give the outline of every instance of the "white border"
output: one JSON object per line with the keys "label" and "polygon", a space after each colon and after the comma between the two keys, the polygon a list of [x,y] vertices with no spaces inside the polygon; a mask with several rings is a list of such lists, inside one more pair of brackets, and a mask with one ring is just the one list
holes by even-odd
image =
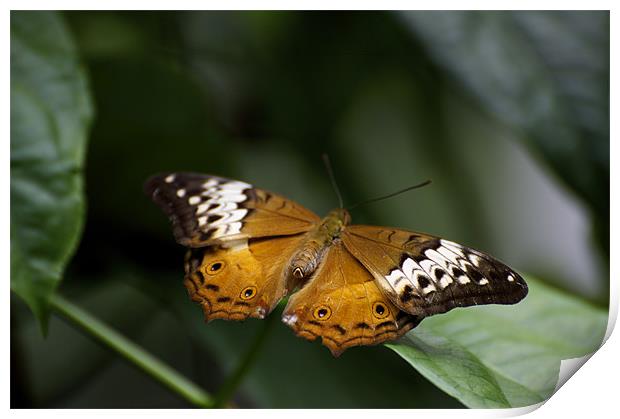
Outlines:
{"label": "white border", "polygon": [[[368,10],[403,9],[433,10],[440,9],[481,9],[504,10],[510,9],[579,10],[611,10],[611,45],[618,46],[617,32],[614,28],[614,13],[617,9],[612,1],[534,1],[530,0],[514,1],[438,1],[419,3],[399,0],[367,1],[314,1],[300,0],[295,2],[279,0],[263,1],[235,0],[224,2],[212,2],[193,0],[135,2],[112,0],[97,5],[105,4],[107,9],[130,10],[197,10],[201,9],[224,10],[240,9],[265,10],[312,10],[345,9]],[[577,372],[576,377],[570,380],[542,407],[531,414],[542,418],[560,416],[564,418],[580,417],[599,414],[603,417],[609,417],[608,412],[616,411],[617,386],[616,382],[620,377],[618,356],[620,344],[616,334],[610,336],[617,317],[618,307],[617,279],[620,273],[614,257],[618,255],[618,224],[612,216],[611,223],[611,274],[610,319],[606,337],[610,337],[601,350],[591,358],[586,367]],[[159,416],[168,417],[172,414],[182,416],[208,416],[226,417],[248,415],[257,418],[277,418],[291,415],[302,416],[327,414],[322,410],[277,410],[204,412],[199,410],[79,410],[12,410],[11,414],[24,417],[44,415],[51,417],[82,417],[86,415],[101,417],[150,417]],[[381,417],[401,417],[415,415],[421,417],[498,417],[519,415],[531,409],[505,410],[333,410],[340,418]],[[2,206],[3,216],[1,226],[4,239],[2,257],[2,263],[7,281],[10,277],[9,240],[10,213],[8,200],[10,188],[9,159],[10,151],[10,139],[4,138],[5,164],[0,185],[6,204]],[[80,10],[88,8],[83,1],[7,1],[9,8],[20,10],[52,9],[63,10]],[[3,68],[5,84],[5,98],[2,102],[5,135],[9,138],[10,110],[10,65],[7,59]],[[613,121],[618,121],[617,102],[617,83],[612,75],[611,82],[611,138],[617,138],[617,129]],[[618,171],[612,163],[611,168],[612,191],[611,196],[611,214],[620,214],[617,189]],[[10,405],[10,387],[8,370],[6,368],[2,385],[4,405],[8,409]],[[10,13],[8,9],[1,19],[5,34],[10,33]],[[617,53],[611,49],[611,75],[617,74]],[[5,303],[4,330],[10,330],[10,307]],[[618,147],[611,140],[611,162],[618,162]],[[4,57],[9,57],[10,37],[5,36],[3,44]],[[10,359],[7,339],[3,351],[5,362]],[[3,289],[4,302],[9,301],[9,288],[7,283]]]}
{"label": "white border", "polygon": [[[337,0],[333,1],[321,0],[300,0],[296,1],[286,0],[239,0],[217,1],[186,0],[168,1],[157,0],[147,1],[132,1],[110,0],[103,3],[97,1],[96,6],[104,5],[106,10],[442,10],[574,10],[612,10],[615,2],[602,0],[581,1],[569,0],[565,1],[507,0],[502,1],[482,0],[473,1],[443,0],[428,2],[397,0],[372,1],[368,0]],[[73,0],[46,1],[42,0],[26,0],[20,1],[8,0],[9,9],[22,10],[86,10],[93,9],[90,4]]]}

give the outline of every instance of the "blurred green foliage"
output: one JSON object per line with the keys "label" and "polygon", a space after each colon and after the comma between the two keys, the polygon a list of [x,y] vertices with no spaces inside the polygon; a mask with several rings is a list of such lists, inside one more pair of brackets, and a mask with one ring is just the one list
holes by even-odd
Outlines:
{"label": "blurred green foliage", "polygon": [[[174,170],[205,172],[246,180],[289,197],[322,214],[337,204],[319,155],[328,151],[348,204],[432,178],[433,185],[401,197],[359,208],[353,215],[355,222],[388,225],[433,233],[495,254],[520,271],[533,272],[550,283],[603,304],[608,296],[609,194],[609,13],[599,12],[69,12],[45,15],[64,27],[33,46],[45,55],[72,36],[87,73],[96,114],[90,134],[85,171],[87,214],[83,237],[66,275],[62,292],[213,393],[219,389],[262,327],[260,321],[203,323],[199,309],[188,301],[181,283],[183,250],[173,242],[167,221],[142,193],[142,182],[153,173]],[[385,347],[354,348],[336,360],[321,346],[298,339],[284,326],[275,324],[233,403],[247,407],[459,407],[460,403],[437,388]],[[43,341],[22,303],[12,299],[12,405],[42,407],[185,407],[186,403],[53,317],[49,339]],[[561,252],[560,265],[570,265],[572,260],[593,259],[590,277],[569,278],[551,263],[540,265],[518,254],[534,247],[545,261],[548,255],[535,232],[546,231],[539,223],[558,223],[554,232],[571,229],[558,211],[575,207],[596,235],[580,237],[589,255]],[[11,221],[20,220],[13,191],[19,176],[14,146],[18,138],[13,113],[20,103],[12,87],[11,177],[12,193]],[[73,56],[60,60],[63,70],[77,73],[60,79],[84,88]],[[535,183],[548,182],[565,207],[553,207]],[[72,115],[83,132],[91,109],[84,99]],[[529,166],[515,165],[521,155],[520,143],[527,144]],[[13,24],[39,15],[25,12],[11,17]],[[42,66],[26,66],[20,72],[38,75]],[[65,215],[65,229],[81,220]],[[12,246],[12,284],[18,271],[13,265],[16,252]],[[560,248],[568,241],[559,236],[552,241]],[[14,45],[20,35],[12,30],[12,62]],[[21,76],[12,66],[12,83]],[[512,227],[507,235],[495,225]],[[547,210],[528,218],[538,207]],[[61,271],[50,281],[52,289]]]}
{"label": "blurred green foliage", "polygon": [[566,11],[552,13],[530,12],[472,12],[459,13],[444,12],[422,13],[404,13],[402,17],[413,31],[423,39],[438,64],[470,91],[490,113],[523,133],[522,138],[537,155],[599,216],[593,218],[598,243],[608,256],[609,249],[609,14],[602,12],[586,12],[578,13]]}

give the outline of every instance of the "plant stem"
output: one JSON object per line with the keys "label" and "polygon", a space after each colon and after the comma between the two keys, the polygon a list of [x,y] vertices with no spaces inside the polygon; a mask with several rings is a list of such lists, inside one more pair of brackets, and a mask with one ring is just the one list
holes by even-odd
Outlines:
{"label": "plant stem", "polygon": [[64,298],[56,294],[51,298],[51,305],[57,312],[89,334],[113,350],[179,395],[194,405],[201,407],[213,407],[214,401],[212,396],[164,363],[110,327]]}
{"label": "plant stem", "polygon": [[258,355],[263,344],[277,317],[273,312],[272,315],[268,316],[264,323],[263,328],[259,331],[251,345],[233,373],[222,386],[215,397],[214,407],[220,408],[226,406],[244,377],[250,369],[255,360]]}

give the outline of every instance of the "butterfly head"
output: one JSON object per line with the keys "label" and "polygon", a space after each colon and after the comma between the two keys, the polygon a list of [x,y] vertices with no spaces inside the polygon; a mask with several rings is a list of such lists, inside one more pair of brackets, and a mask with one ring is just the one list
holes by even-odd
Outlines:
{"label": "butterfly head", "polygon": [[351,223],[351,217],[349,213],[346,209],[342,208],[336,208],[328,213],[328,215],[323,219],[322,224],[324,225],[328,232],[335,236],[340,232],[343,228]]}

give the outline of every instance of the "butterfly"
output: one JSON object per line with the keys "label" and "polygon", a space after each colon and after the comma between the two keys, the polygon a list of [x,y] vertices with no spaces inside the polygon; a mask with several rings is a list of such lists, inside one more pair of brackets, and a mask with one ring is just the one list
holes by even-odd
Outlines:
{"label": "butterfly", "polygon": [[290,296],[281,318],[299,336],[312,341],[319,337],[336,357],[351,346],[372,345],[396,339],[416,326],[427,316],[443,313],[457,307],[487,304],[515,304],[527,296],[528,286],[519,274],[489,255],[431,235],[394,228],[352,224],[348,210],[338,207],[323,218],[291,200],[247,183],[215,176],[192,173],[168,173],[151,177],[145,184],[145,191],[163,210],[171,220],[175,240],[186,248],[184,284],[191,299],[201,305],[207,322],[214,319],[243,320],[249,318],[265,318],[285,296]]}

